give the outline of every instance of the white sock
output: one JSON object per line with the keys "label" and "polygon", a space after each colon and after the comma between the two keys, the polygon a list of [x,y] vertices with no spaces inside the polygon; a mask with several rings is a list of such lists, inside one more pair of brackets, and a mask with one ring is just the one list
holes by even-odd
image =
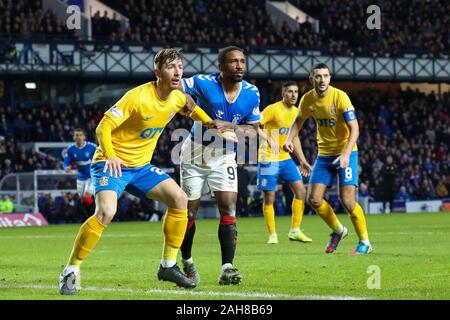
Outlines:
{"label": "white sock", "polygon": [[344,226],[341,224],[339,228],[337,229],[339,230],[335,230],[336,233],[341,234],[344,232]]}
{"label": "white sock", "polygon": [[66,265],[63,271],[63,275],[64,273],[65,275],[70,273],[73,272],[77,275],[79,275],[80,271],[80,266],[76,265]]}
{"label": "white sock", "polygon": [[176,263],[176,261],[174,260],[163,260],[162,258],[161,263],[162,267],[166,268],[170,268],[174,266]]}
{"label": "white sock", "polygon": [[277,233],[272,233],[274,234],[270,234],[270,236],[277,236]]}
{"label": "white sock", "polygon": [[370,246],[370,242],[367,238],[367,240],[362,240],[361,242],[368,246]]}
{"label": "white sock", "polygon": [[185,260],[186,259],[182,259],[182,263],[186,265],[187,264],[193,264],[193,259],[191,256],[190,258]]}
{"label": "white sock", "polygon": [[294,228],[296,229],[290,229],[290,231],[291,233],[300,232],[300,229],[298,228]]}
{"label": "white sock", "polygon": [[66,269],[70,272],[74,271],[77,272],[80,270],[80,266],[78,265],[66,265],[65,269]]}
{"label": "white sock", "polygon": [[222,265],[222,271],[227,270],[225,269],[233,268],[233,265],[230,263],[226,263]]}

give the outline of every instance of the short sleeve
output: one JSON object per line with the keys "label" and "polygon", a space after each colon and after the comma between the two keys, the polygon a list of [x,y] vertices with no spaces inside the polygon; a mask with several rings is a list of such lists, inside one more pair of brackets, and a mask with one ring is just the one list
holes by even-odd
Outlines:
{"label": "short sleeve", "polygon": [[261,113],[261,115],[260,124],[263,125],[271,121],[273,117],[273,109],[271,106],[267,106]]}
{"label": "short sleeve", "polygon": [[354,112],[354,108],[352,104],[348,95],[344,92],[340,92],[338,100],[337,110],[339,113],[343,113],[347,111],[353,110]]}
{"label": "short sleeve", "polygon": [[182,78],[182,83],[184,92],[190,95],[196,96],[197,98],[201,96],[202,95],[202,91],[201,86],[202,78],[198,77],[202,75],[196,75],[189,78]]}
{"label": "short sleeve", "polygon": [[340,92],[340,95],[339,95],[337,108],[339,113],[343,114],[343,116],[346,122],[353,121],[351,120],[356,120],[356,115],[355,110],[348,96],[345,92]]}
{"label": "short sleeve", "polygon": [[308,108],[307,103],[306,104],[304,97],[306,96],[303,96],[300,101],[299,104],[299,112],[298,114],[299,116],[303,121],[311,117],[311,113]]}
{"label": "short sleeve", "polygon": [[251,124],[260,122],[261,118],[261,116],[259,108],[260,100],[260,96],[258,88],[256,86],[252,86],[250,89],[251,94],[249,95],[248,104],[248,108],[250,109],[246,116],[243,119],[243,123]]}

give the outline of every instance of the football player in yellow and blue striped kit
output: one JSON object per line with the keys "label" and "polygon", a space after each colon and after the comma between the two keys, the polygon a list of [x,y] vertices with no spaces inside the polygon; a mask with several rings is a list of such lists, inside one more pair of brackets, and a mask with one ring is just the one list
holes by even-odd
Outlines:
{"label": "football player in yellow and blue striped kit", "polygon": [[278,243],[278,237],[275,225],[275,215],[274,206],[277,177],[289,183],[289,185],[294,194],[294,198],[292,204],[292,216],[290,230],[288,237],[292,241],[311,242],[312,240],[304,234],[300,229],[304,208],[305,195],[306,191],[302,181],[302,175],[309,176],[311,168],[303,154],[298,136],[294,138],[294,153],[298,160],[302,169],[302,173],[300,173],[295,163],[288,152],[283,150],[283,146],[289,133],[290,128],[297,116],[298,110],[295,106],[297,101],[299,88],[296,82],[291,81],[282,84],[282,100],[268,106],[262,111],[262,116],[259,124],[263,126],[263,131],[261,135],[265,138],[261,144],[259,149],[258,160],[258,182],[257,187],[264,192],[263,213],[264,217],[269,233],[268,244],[274,244]]}
{"label": "football player in yellow and blue striped kit", "polygon": [[365,217],[363,210],[356,200],[356,189],[358,185],[358,154],[356,142],[359,135],[359,127],[354,108],[347,94],[341,90],[330,86],[331,75],[328,67],[324,64],[317,64],[310,73],[310,79],[314,88],[303,95],[299,104],[299,114],[292,126],[291,131],[284,147],[288,151],[292,152],[294,148],[293,139],[297,136],[305,121],[310,117],[314,118],[317,128],[318,156],[313,167],[309,183],[308,201],[315,211],[328,225],[332,229],[331,238],[326,248],[326,253],[332,253],[336,250],[340,240],[347,236],[348,232],[347,228],[341,224],[329,203],[324,200],[324,194],[327,187],[331,187],[335,176],[339,176],[339,191],[341,203],[351,219],[359,239],[356,249],[351,252],[355,254],[366,254],[371,252],[372,248],[368,235]]}
{"label": "football player in yellow and blue striped kit", "polygon": [[76,294],[79,290],[80,266],[100,239],[102,233],[113,218],[117,209],[117,200],[125,190],[139,197],[146,197],[165,203],[168,208],[163,221],[164,243],[161,263],[157,273],[158,279],[173,282],[182,287],[192,288],[197,285],[182,273],[176,264],[177,254],[184,237],[188,220],[187,213],[187,196],[170,176],[150,163],[159,138],[165,127],[178,112],[191,116],[194,120],[206,122],[212,119],[196,106],[193,100],[178,89],[183,74],[182,55],[174,49],[163,49],[155,55],[154,64],[157,81],[143,84],[129,91],[112,107],[108,110],[96,129],[99,146],[95,152],[91,167],[91,174],[95,189],[96,212],[80,228],[68,263],[60,276],[59,289],[61,294],[68,295]]}

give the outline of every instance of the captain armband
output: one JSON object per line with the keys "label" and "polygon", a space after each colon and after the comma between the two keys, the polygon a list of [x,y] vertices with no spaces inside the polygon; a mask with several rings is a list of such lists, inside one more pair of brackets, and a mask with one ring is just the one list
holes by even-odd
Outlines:
{"label": "captain armband", "polygon": [[346,122],[349,122],[353,120],[356,120],[356,116],[355,111],[353,107],[354,106],[351,106],[344,111],[343,115]]}

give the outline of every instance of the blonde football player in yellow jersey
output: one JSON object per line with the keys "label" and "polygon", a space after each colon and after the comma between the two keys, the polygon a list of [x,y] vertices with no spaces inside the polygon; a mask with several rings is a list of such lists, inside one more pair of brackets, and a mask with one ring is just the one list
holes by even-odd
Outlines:
{"label": "blonde football player in yellow jersey", "polygon": [[356,201],[356,188],[358,184],[358,154],[356,142],[359,134],[359,128],[354,109],[348,95],[344,92],[329,85],[331,77],[328,67],[324,64],[317,64],[310,73],[310,79],[314,87],[301,98],[298,117],[291,127],[291,131],[284,147],[288,151],[293,151],[294,147],[293,141],[307,118],[312,117],[315,121],[317,129],[318,155],[313,167],[309,183],[308,201],[315,211],[328,225],[332,229],[331,238],[326,248],[326,253],[332,253],[336,250],[340,240],[347,236],[348,231],[346,227],[341,224],[329,203],[324,200],[324,194],[327,187],[331,187],[335,176],[339,175],[339,191],[341,203],[349,215],[359,238],[359,242],[352,254],[367,254],[373,250],[369,240],[364,213],[361,207]]}
{"label": "blonde football player in yellow jersey", "polygon": [[274,208],[276,184],[278,178],[288,182],[290,187],[294,194],[294,198],[292,204],[292,215],[290,231],[287,238],[294,241],[311,242],[312,240],[303,233],[300,228],[303,215],[305,195],[306,191],[302,181],[302,175],[309,176],[311,168],[305,158],[301,148],[298,136],[294,138],[294,153],[301,165],[302,170],[301,174],[289,153],[283,150],[283,146],[289,133],[290,128],[297,116],[299,110],[295,107],[298,97],[298,85],[292,81],[282,85],[282,100],[268,106],[263,110],[260,124],[263,128],[263,132],[262,136],[266,138],[262,143],[259,149],[258,162],[258,189],[264,192],[263,214],[269,233],[268,244],[274,244],[278,243],[278,238],[275,225],[275,213]]}
{"label": "blonde football player in yellow jersey", "polygon": [[154,64],[157,81],[144,84],[129,91],[112,107],[108,110],[96,129],[99,146],[96,150],[91,168],[91,174],[95,188],[96,211],[82,226],[77,235],[69,261],[60,277],[59,289],[61,294],[68,295],[76,294],[79,288],[79,267],[98,242],[103,231],[113,218],[117,209],[117,200],[125,190],[139,197],[146,197],[165,203],[168,208],[163,221],[164,243],[161,263],[157,273],[158,279],[173,282],[182,287],[189,288],[196,287],[195,283],[184,275],[176,264],[177,254],[183,240],[187,224],[187,196],[170,176],[151,164],[152,155],[156,147],[158,139],[167,124],[177,113],[190,114],[193,119],[206,122],[212,120],[190,98],[178,89],[183,74],[182,55],[174,49],[163,49],[155,55]]}

